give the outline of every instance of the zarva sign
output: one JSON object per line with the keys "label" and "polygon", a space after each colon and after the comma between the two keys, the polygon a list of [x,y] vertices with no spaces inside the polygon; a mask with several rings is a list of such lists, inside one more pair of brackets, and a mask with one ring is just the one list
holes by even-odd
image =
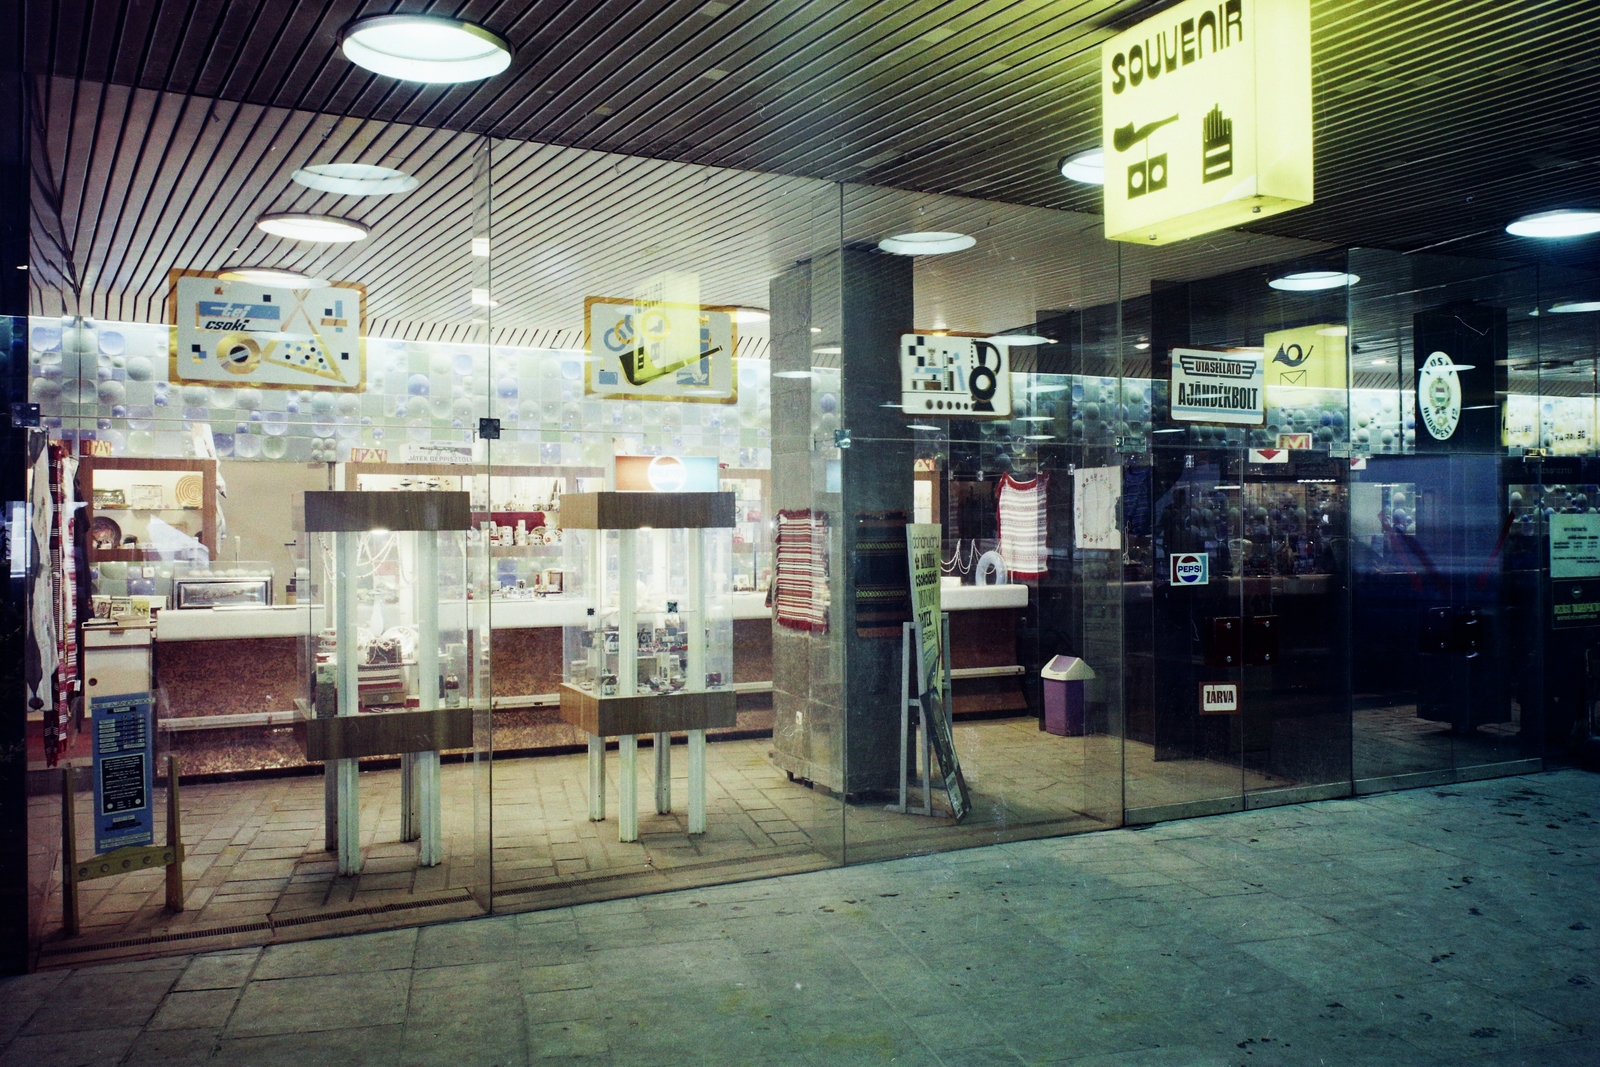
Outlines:
{"label": "zarva sign", "polygon": [[1117,36],[1103,46],[1102,66],[1105,232],[1109,239],[1161,245],[1236,225],[1312,203],[1311,67],[1309,0],[1188,0]]}

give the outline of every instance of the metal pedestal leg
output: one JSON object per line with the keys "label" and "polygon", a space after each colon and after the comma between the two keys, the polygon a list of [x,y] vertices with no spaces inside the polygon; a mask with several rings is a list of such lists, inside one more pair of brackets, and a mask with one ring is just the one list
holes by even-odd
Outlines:
{"label": "metal pedestal leg", "polygon": [[589,820],[598,822],[606,819],[606,796],[605,743],[603,738],[591,734],[588,738]]}
{"label": "metal pedestal leg", "polygon": [[637,763],[637,735],[630,734],[619,737],[619,841],[632,842],[638,840],[638,786]]}
{"label": "metal pedestal leg", "polygon": [[669,814],[672,809],[671,782],[671,733],[657,732],[653,736],[655,763],[655,796],[656,810],[658,814]]}
{"label": "metal pedestal leg", "polygon": [[688,832],[693,835],[706,832],[706,730],[689,730],[688,737]]}

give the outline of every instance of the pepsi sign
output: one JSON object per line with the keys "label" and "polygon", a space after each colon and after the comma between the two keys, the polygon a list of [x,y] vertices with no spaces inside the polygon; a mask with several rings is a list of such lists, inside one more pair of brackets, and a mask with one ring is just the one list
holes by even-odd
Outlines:
{"label": "pepsi sign", "polygon": [[1171,553],[1169,559],[1171,584],[1175,586],[1198,586],[1207,585],[1209,580],[1209,553]]}

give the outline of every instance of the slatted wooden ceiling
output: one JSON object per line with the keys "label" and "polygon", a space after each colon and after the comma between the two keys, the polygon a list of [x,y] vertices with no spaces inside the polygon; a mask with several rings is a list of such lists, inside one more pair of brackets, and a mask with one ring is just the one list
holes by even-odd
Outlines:
{"label": "slatted wooden ceiling", "polygon": [[[1098,193],[1064,182],[1053,170],[1060,155],[1098,140],[1097,45],[1114,31],[1166,5],[1138,0],[736,0],[464,0],[460,2],[304,0],[24,0],[30,70],[286,108],[393,121],[660,158],[987,197],[1023,204],[1096,211]],[[1478,254],[1530,253],[1525,245],[1499,236],[1507,217],[1546,206],[1599,202],[1600,56],[1591,46],[1596,17],[1593,0],[1313,0],[1319,205],[1255,225],[1263,231],[1338,243],[1410,249],[1447,242]],[[417,88],[350,67],[336,49],[336,30],[353,17],[393,10],[452,14],[496,28],[518,47],[513,69],[483,85]]]}
{"label": "slatted wooden ceiling", "polygon": [[[798,259],[847,241],[869,241],[910,228],[947,227],[978,235],[973,252],[918,264],[919,321],[933,328],[996,329],[1029,323],[1039,309],[1107,302],[1118,292],[1118,249],[1099,238],[1097,216],[873,187],[836,185],[812,179],[670,162],[519,141],[493,140],[491,259],[474,258],[474,166],[488,139],[469,134],[57,78],[41,80],[35,174],[33,282],[37,312],[162,322],[170,269],[216,270],[234,264],[284,267],[367,285],[370,333],[377,336],[466,341],[478,336],[472,289],[491,289],[493,335],[498,344],[580,346],[585,296],[629,296],[641,282],[663,271],[694,271],[705,303],[765,306],[770,277]],[[1195,277],[1243,264],[1298,255],[1307,243],[1260,235],[1226,234],[1174,250],[1130,249],[1121,264],[1123,284],[1137,290],[1152,277]],[[290,180],[296,167],[335,160],[395,166],[419,177],[421,187],[403,196],[356,198],[317,193]],[[253,228],[261,213],[323,212],[348,216],[372,228],[369,240],[341,247],[280,240]]]}

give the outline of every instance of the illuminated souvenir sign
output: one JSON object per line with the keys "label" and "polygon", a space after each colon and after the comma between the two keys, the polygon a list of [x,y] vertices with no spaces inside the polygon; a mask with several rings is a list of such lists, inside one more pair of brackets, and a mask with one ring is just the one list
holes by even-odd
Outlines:
{"label": "illuminated souvenir sign", "polygon": [[1102,48],[1102,89],[1105,232],[1108,239],[1160,245],[1223,229],[1310,204],[1313,199],[1310,21],[1308,0],[1187,0],[1111,39]]}
{"label": "illuminated souvenir sign", "polygon": [[175,271],[170,274],[169,311],[173,327],[169,366],[171,381],[268,388],[358,391],[365,388],[366,287],[354,283],[336,282],[308,289],[270,287],[246,281],[226,281],[211,273]]}
{"label": "illuminated souvenir sign", "polygon": [[1418,390],[1418,412],[1428,434],[1438,441],[1447,441],[1453,436],[1459,424],[1462,411],[1462,390],[1458,370],[1473,370],[1472,366],[1459,367],[1446,352],[1436,351],[1430,354],[1419,369]]}
{"label": "illuminated souvenir sign", "polygon": [[1176,348],[1171,351],[1171,413],[1173,420],[1244,425],[1262,425],[1265,421],[1264,356],[1257,352],[1230,352]]}
{"label": "illuminated souvenir sign", "polygon": [[902,408],[906,415],[969,418],[1000,418],[1012,414],[1008,345],[1001,341],[925,334],[901,335]]}

